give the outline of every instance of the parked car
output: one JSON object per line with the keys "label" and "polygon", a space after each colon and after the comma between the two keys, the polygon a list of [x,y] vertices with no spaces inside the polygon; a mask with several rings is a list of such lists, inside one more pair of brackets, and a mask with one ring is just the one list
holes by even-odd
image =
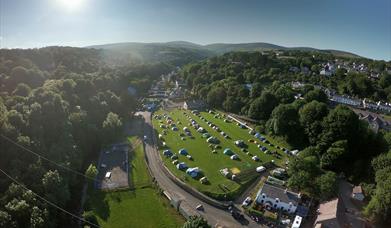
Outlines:
{"label": "parked car", "polygon": [[242,206],[246,207],[250,205],[252,201],[251,197],[248,197],[243,201]]}
{"label": "parked car", "polygon": [[200,211],[203,211],[204,209],[203,205],[201,204],[200,204],[196,206],[196,209]]}

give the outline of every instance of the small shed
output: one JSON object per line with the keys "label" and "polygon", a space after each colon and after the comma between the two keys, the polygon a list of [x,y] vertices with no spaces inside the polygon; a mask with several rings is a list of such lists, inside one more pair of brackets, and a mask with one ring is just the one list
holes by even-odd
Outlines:
{"label": "small shed", "polygon": [[360,201],[363,201],[365,197],[363,193],[362,188],[361,186],[355,186],[353,189],[352,194],[352,198]]}

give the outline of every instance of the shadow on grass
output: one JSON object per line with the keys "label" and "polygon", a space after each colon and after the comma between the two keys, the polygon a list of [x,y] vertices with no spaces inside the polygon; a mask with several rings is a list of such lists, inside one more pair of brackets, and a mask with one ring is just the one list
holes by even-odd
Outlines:
{"label": "shadow on grass", "polygon": [[93,207],[91,208],[97,216],[101,218],[102,220],[107,221],[108,218],[110,214],[110,210],[107,199],[106,198],[106,194],[108,194],[108,193],[100,191],[101,190],[94,190],[89,193],[89,205],[93,205]]}

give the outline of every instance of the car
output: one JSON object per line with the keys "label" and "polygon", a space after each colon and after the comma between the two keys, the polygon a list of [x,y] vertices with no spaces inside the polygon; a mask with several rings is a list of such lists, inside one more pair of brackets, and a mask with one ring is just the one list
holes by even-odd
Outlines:
{"label": "car", "polygon": [[204,209],[203,205],[201,204],[200,204],[196,206],[196,209],[200,211],[203,211]]}
{"label": "car", "polygon": [[245,206],[246,207],[250,205],[252,201],[251,197],[248,197],[243,201],[242,206]]}
{"label": "car", "polygon": [[106,168],[107,167],[106,164],[101,164],[101,168]]}
{"label": "car", "polygon": [[236,211],[231,211],[231,214],[234,219],[239,220],[239,221],[244,219],[244,215]]}

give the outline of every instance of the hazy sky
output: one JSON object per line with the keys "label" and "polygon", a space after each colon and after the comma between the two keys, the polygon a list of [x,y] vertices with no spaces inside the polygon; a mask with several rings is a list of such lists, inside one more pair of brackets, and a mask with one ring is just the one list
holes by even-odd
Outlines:
{"label": "hazy sky", "polygon": [[183,40],[203,44],[222,42],[228,43],[255,42],[267,42],[287,46],[307,46],[325,49],[338,49],[353,52],[370,58],[391,60],[391,0],[385,0],[232,0],[71,0],[0,0],[0,43],[2,48],[12,48],[17,47],[26,48],[53,45],[85,46],[95,44],[99,44],[130,41],[143,42],[162,42],[178,40]]}

